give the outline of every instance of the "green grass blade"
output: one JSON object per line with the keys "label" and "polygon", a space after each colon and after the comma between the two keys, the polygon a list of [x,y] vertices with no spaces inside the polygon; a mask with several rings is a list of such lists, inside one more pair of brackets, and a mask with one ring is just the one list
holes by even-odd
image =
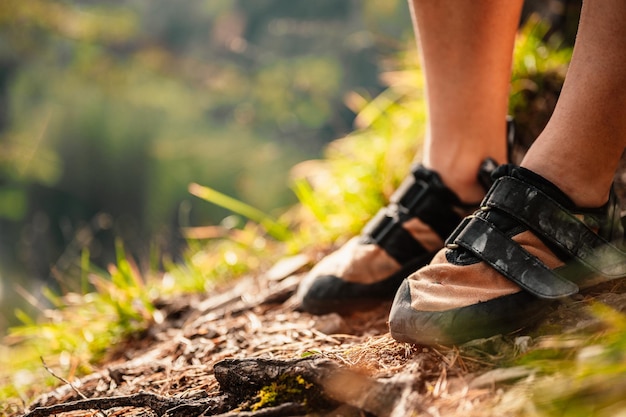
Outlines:
{"label": "green grass blade", "polygon": [[198,185],[200,184],[192,183],[189,186],[189,192],[193,195],[243,216],[261,225],[267,232],[272,237],[280,241],[285,241],[291,236],[288,228],[274,220],[267,214],[249,205],[217,191],[209,187]]}

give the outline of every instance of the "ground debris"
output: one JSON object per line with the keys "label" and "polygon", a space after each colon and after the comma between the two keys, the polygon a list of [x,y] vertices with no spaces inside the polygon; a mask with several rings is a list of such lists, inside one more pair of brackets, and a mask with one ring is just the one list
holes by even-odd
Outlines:
{"label": "ground debris", "polygon": [[[294,310],[292,301],[285,299],[297,285],[299,275],[270,279],[262,276],[242,279],[204,298],[192,297],[162,303],[165,320],[147,332],[145,336],[114,347],[98,371],[78,379],[65,377],[66,383],[40,397],[30,404],[27,417],[50,415],[69,417],[102,415],[92,410],[115,409],[107,414],[123,417],[155,416],[180,417],[206,415],[265,417],[279,416],[324,415],[399,417],[409,415],[465,417],[499,415],[497,405],[506,395],[505,389],[519,379],[532,378],[532,371],[520,368],[509,370],[503,360],[536,345],[549,342],[544,330],[478,340],[458,348],[439,346],[427,347],[396,342],[389,335],[386,321],[391,303],[384,304],[373,310],[345,316],[314,316]],[[570,303],[565,303],[545,320],[550,335],[598,326],[585,310],[589,300],[598,299],[623,311],[626,285],[612,284],[608,290],[588,293]],[[509,409],[506,415],[516,415]]]}
{"label": "ground debris", "polygon": [[107,410],[113,408],[125,407],[148,408],[155,412],[157,416],[172,417],[177,417],[196,416],[208,413],[212,413],[224,411],[228,402],[226,397],[209,398],[205,398],[198,400],[194,400],[172,397],[166,397],[152,393],[144,392],[140,392],[134,394],[111,397],[80,399],[76,401],[62,403],[49,406],[38,407],[25,414],[24,417],[41,417],[79,410]]}
{"label": "ground debris", "polygon": [[346,404],[377,416],[389,416],[393,410],[397,409],[398,403],[402,400],[404,391],[413,391],[413,386],[405,380],[374,379],[353,370],[341,366],[337,363],[322,356],[290,360],[256,359],[229,359],[217,363],[214,368],[215,376],[225,390],[246,399],[274,383],[275,388],[285,389],[285,381],[298,381],[301,390],[291,392],[302,404],[312,410],[329,409],[342,404]]}

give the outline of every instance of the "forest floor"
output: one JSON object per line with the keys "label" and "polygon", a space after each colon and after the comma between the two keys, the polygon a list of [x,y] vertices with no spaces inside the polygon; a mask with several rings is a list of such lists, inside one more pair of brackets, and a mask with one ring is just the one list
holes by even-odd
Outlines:
{"label": "forest floor", "polygon": [[337,315],[315,316],[296,311],[293,294],[309,260],[296,256],[280,263],[267,273],[243,278],[210,295],[179,298],[158,305],[166,319],[142,335],[113,348],[99,371],[72,382],[65,381],[56,389],[41,396],[29,406],[30,416],[56,415],[61,416],[149,416],[158,415],[181,416],[215,415],[236,416],[283,416],[312,415],[352,416],[472,416],[533,415],[538,400],[531,386],[538,370],[516,364],[509,360],[532,346],[548,342],[550,335],[560,335],[598,327],[599,323],[586,309],[591,300],[601,301],[620,311],[626,311],[626,283],[618,282],[575,297],[553,309],[538,328],[471,342],[459,347],[425,347],[395,342],[389,335],[386,321],[389,303],[374,310],[342,317]]}
{"label": "forest floor", "polygon": [[[615,416],[615,403],[622,413],[626,407],[623,400],[624,376],[615,366],[598,356],[599,338],[608,323],[589,308],[599,302],[621,312],[626,312],[626,279],[609,282],[555,304],[535,328],[473,341],[458,347],[433,346],[427,347],[395,342],[388,333],[387,318],[390,302],[370,311],[344,316],[334,315],[316,316],[298,311],[294,296],[298,284],[314,260],[304,254],[279,261],[270,271],[241,278],[207,294],[181,297],[156,303],[164,319],[143,333],[112,348],[96,372],[70,382],[50,372],[61,381],[57,388],[41,396],[28,406],[27,416],[191,416],[210,415],[233,416],[290,416],[309,415],[332,416],[540,416],[549,415],[559,391],[566,393],[556,410],[557,415],[592,415],[567,398],[567,390],[574,386],[600,416]],[[582,371],[583,384],[574,384],[570,374],[560,379],[552,377],[558,372],[556,351],[570,357],[564,368],[593,357],[600,358],[599,367],[608,366],[609,376],[598,379]],[[616,189],[624,207],[626,203],[626,158],[622,158],[622,165],[616,178]],[[524,361],[524,356],[533,350],[547,352],[548,373],[540,361]],[[607,396],[609,406],[599,413],[595,393]]]}

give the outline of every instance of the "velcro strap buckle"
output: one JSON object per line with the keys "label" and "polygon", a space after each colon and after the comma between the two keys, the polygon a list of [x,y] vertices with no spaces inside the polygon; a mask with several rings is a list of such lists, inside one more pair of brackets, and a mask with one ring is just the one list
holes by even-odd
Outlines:
{"label": "velcro strap buckle", "polygon": [[465,227],[458,231],[452,243],[463,247],[488,264],[511,281],[538,297],[549,299],[561,298],[578,292],[578,286],[572,282],[558,275],[544,265],[542,261],[527,251],[483,218],[476,216],[470,216],[465,223]]}
{"label": "velcro strap buckle", "polygon": [[395,210],[390,210],[393,206],[382,209],[367,223],[362,232],[362,235],[366,236],[371,243],[374,243],[380,246],[384,246],[385,240],[390,234],[402,221],[400,214]]}
{"label": "velcro strap buckle", "polygon": [[364,228],[361,238],[363,243],[375,244],[381,247],[391,256],[401,264],[405,264],[426,253],[426,252],[419,242],[415,240],[409,232],[402,227],[402,223],[408,219],[409,215],[405,213],[399,213],[396,203],[384,209],[381,209],[377,214]]}
{"label": "velcro strap buckle", "polygon": [[405,212],[410,213],[415,211],[423,201],[424,195],[429,192],[430,186],[427,182],[421,179],[417,179],[411,175],[406,178],[390,199],[391,202],[397,204],[400,212]]}
{"label": "velcro strap buckle", "polygon": [[401,227],[401,224],[408,220],[415,209],[419,207],[420,203],[428,192],[430,185],[425,181],[420,179],[416,179],[414,175],[409,175],[392,195],[390,199],[390,205],[380,210],[367,224],[362,231],[362,235],[366,236],[368,241],[384,246],[385,239],[393,232],[396,227]]}
{"label": "velcro strap buckle", "polygon": [[617,278],[626,276],[626,253],[605,239],[598,235],[583,222],[544,192],[512,177],[504,177],[497,180],[484,202],[487,206],[501,210],[526,225],[536,233],[569,254],[583,264],[609,278]]}

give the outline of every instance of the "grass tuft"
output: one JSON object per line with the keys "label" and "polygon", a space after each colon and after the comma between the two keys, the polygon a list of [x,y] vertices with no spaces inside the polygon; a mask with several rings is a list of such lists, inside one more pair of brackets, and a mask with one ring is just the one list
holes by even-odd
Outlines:
{"label": "grass tuft", "polygon": [[626,390],[626,315],[599,302],[588,307],[592,316],[599,320],[602,329],[591,332],[578,332],[573,334],[544,336],[538,339],[529,352],[521,356],[518,361],[525,366],[536,369],[538,373],[534,378],[518,383],[512,392],[527,392],[527,401],[523,408],[532,415],[545,416],[607,416],[623,415],[626,411],[626,402],[623,397]]}
{"label": "grass tuft", "polygon": [[151,289],[135,264],[126,256],[122,244],[117,243],[117,264],[110,266],[108,271],[93,269],[84,272],[93,290],[81,293],[71,292],[61,295],[55,294],[50,290],[43,291],[52,307],[41,310],[40,318],[34,319],[22,313],[16,312],[23,324],[11,328],[2,348],[3,353],[0,357],[0,369],[11,371],[0,373],[0,400],[13,397],[28,398],[46,386],[58,382],[44,370],[39,358],[43,358],[50,367],[64,373],[69,380],[92,370],[92,365],[112,346],[124,339],[142,332],[151,324],[161,319],[151,300]]}

